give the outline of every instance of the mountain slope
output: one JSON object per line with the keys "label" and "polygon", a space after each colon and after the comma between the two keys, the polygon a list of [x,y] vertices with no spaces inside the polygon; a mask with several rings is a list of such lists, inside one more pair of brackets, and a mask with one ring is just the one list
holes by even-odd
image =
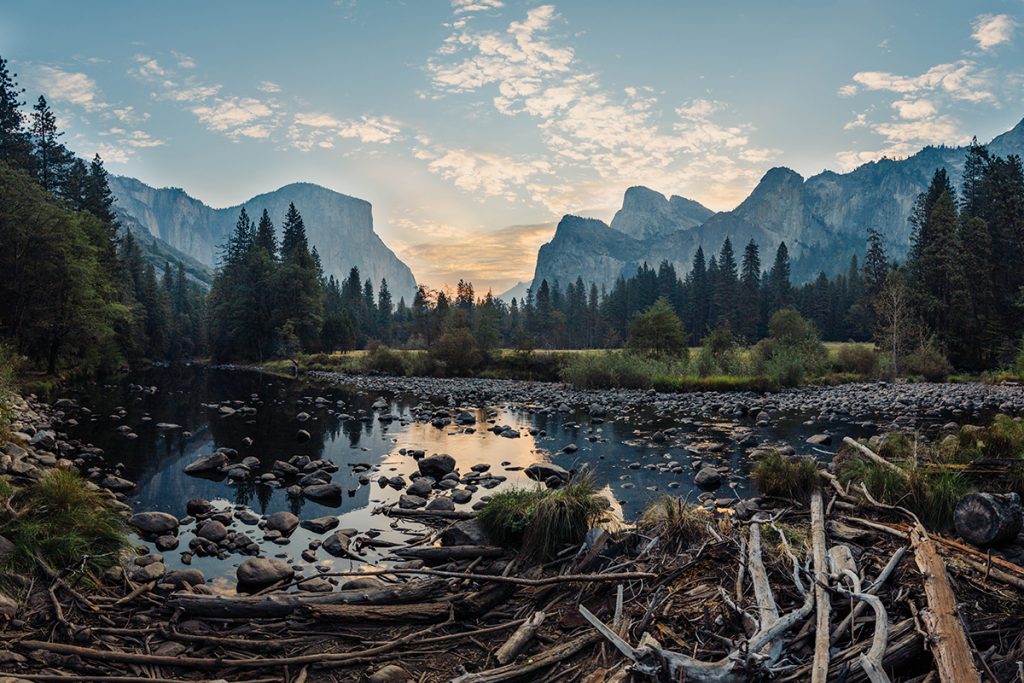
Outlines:
{"label": "mountain slope", "polygon": [[[534,287],[544,278],[567,283],[582,277],[584,281],[610,286],[620,274],[629,275],[644,261],[653,266],[668,259],[680,275],[688,272],[696,249],[702,246],[708,258],[718,252],[727,236],[738,254],[751,239],[759,245],[763,267],[769,266],[779,244],[785,241],[793,261],[792,276],[797,283],[814,278],[820,270],[832,275],[848,266],[851,256],[863,254],[867,228],[874,227],[881,232],[891,258],[904,259],[910,246],[911,228],[908,218],[917,195],[926,189],[936,169],[946,168],[955,187],[959,185],[967,147],[926,147],[913,156],[901,160],[885,159],[863,165],[846,174],[826,171],[806,179],[791,169],[781,167],[769,169],[748,197],[733,210],[714,214],[698,203],[674,196],[670,199],[645,187],[633,187],[626,191],[622,207],[608,226],[599,221],[588,229],[592,240],[560,235],[563,229],[576,229],[564,218],[551,242],[540,247],[535,270]],[[988,148],[996,155],[1024,154],[1024,119],[1011,130],[993,139]]]}
{"label": "mountain slope", "polygon": [[310,243],[317,248],[326,274],[344,279],[354,265],[359,269],[362,279],[370,279],[376,289],[385,278],[394,298],[404,297],[410,303],[416,288],[416,281],[410,269],[390,250],[373,230],[372,207],[367,201],[341,194],[311,183],[295,183],[252,198],[243,204],[221,209],[212,208],[177,188],[156,189],[133,178],[113,176],[109,181],[120,209],[134,218],[152,234],[177,249],[209,266],[215,266],[219,249],[234,228],[240,211],[243,207],[255,221],[266,208],[279,231],[289,203],[294,202],[303,217]]}

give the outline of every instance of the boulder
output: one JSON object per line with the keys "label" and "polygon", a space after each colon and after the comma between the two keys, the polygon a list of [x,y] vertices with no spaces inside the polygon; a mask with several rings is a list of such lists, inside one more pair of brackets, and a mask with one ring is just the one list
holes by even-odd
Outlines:
{"label": "boulder", "polygon": [[152,562],[141,567],[134,569],[131,574],[132,581],[139,583],[148,583],[162,578],[166,572],[166,566],[161,562]]}
{"label": "boulder", "polygon": [[722,475],[715,469],[706,465],[694,476],[694,483],[698,486],[707,489],[714,489],[721,485]]}
{"label": "boulder", "polygon": [[224,524],[214,518],[206,521],[200,526],[196,532],[196,536],[214,543],[218,543],[226,538],[227,534],[227,530]]}
{"label": "boulder", "polygon": [[192,568],[174,570],[167,572],[162,579],[162,583],[173,585],[176,589],[181,589],[187,586],[195,586],[205,584],[205,576],[199,569]]}
{"label": "boulder", "polygon": [[829,445],[832,443],[832,439],[831,435],[827,434],[815,434],[806,440],[807,443],[813,445]]}
{"label": "boulder", "polygon": [[447,496],[440,496],[430,501],[426,506],[426,510],[431,511],[454,511],[455,507],[453,499]]}
{"label": "boulder", "polygon": [[482,546],[491,545],[490,539],[478,520],[473,519],[459,521],[446,529],[441,536],[441,543],[445,546],[463,546],[473,545]]}
{"label": "boulder", "polygon": [[241,563],[236,571],[236,576],[240,589],[244,591],[256,591],[282,581],[289,580],[294,576],[294,570],[285,562],[279,559],[273,558],[258,557],[256,558],[248,558]]}
{"label": "boulder", "polygon": [[315,533],[324,533],[338,526],[340,520],[335,516],[324,516],[316,518],[301,521],[300,526]]}
{"label": "boulder", "polygon": [[281,511],[270,514],[266,519],[266,529],[277,531],[284,535],[290,535],[299,524],[299,520],[297,516],[287,511]]}
{"label": "boulder", "polygon": [[440,479],[445,475],[454,471],[456,464],[455,458],[447,454],[438,454],[422,458],[418,464],[419,470],[423,475]]}
{"label": "boulder", "polygon": [[328,500],[340,498],[341,494],[341,486],[331,483],[308,485],[301,489],[303,495],[308,498],[315,500]]}
{"label": "boulder", "polygon": [[551,463],[533,463],[524,470],[524,474],[528,477],[536,481],[544,481],[553,475],[563,480],[568,480],[570,475],[568,471],[557,464]]}
{"label": "boulder", "polygon": [[351,537],[338,531],[325,538],[321,547],[330,554],[337,557],[346,557],[348,549],[351,543]]}
{"label": "boulder", "polygon": [[199,458],[188,465],[184,469],[185,473],[192,474],[217,471],[227,463],[228,459],[225,453],[218,451],[213,453]]}
{"label": "boulder", "polygon": [[413,509],[425,507],[427,500],[421,497],[405,494],[401,494],[399,498],[399,507],[402,509]]}
{"label": "boulder", "polygon": [[164,512],[149,511],[134,514],[128,519],[129,524],[145,534],[161,535],[177,531],[179,524],[178,519],[172,515]]}

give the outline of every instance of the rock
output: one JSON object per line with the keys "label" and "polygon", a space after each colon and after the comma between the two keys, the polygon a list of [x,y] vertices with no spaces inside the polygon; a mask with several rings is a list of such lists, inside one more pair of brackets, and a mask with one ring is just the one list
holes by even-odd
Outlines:
{"label": "rock", "polygon": [[148,583],[159,579],[164,576],[166,569],[165,565],[161,562],[152,562],[136,569],[132,571],[131,576],[132,581],[139,583]]}
{"label": "rock", "polygon": [[296,439],[299,443],[303,443],[309,441],[311,437],[310,432],[304,429],[299,429],[296,434]]}
{"label": "rock", "polygon": [[248,591],[256,591],[282,581],[289,580],[294,576],[294,570],[284,561],[274,558],[256,557],[258,558],[248,558],[241,563],[236,571],[239,588]]}
{"label": "rock", "polygon": [[460,521],[449,527],[441,534],[441,545],[448,546],[473,545],[483,546],[492,544],[489,538],[478,520],[474,519]]}
{"label": "rock", "polygon": [[384,581],[374,576],[368,576],[364,577],[357,577],[346,580],[340,586],[341,590],[372,590],[382,588],[388,585]]}
{"label": "rock", "polygon": [[438,480],[445,475],[454,471],[456,463],[452,456],[445,454],[438,454],[422,458],[418,464],[419,470],[423,475],[433,477]]}
{"label": "rock", "polygon": [[339,557],[344,557],[348,555],[348,549],[351,543],[350,537],[338,531],[325,538],[321,546],[325,551],[334,556]]}
{"label": "rock", "polygon": [[366,683],[404,683],[408,682],[416,679],[400,666],[394,664],[390,664],[383,667],[366,677]]}
{"label": "rock", "polygon": [[722,476],[717,470],[711,467],[704,467],[694,476],[694,483],[701,488],[712,489],[716,488],[721,485]]}
{"label": "rock", "polygon": [[204,515],[212,511],[214,506],[208,500],[200,498],[190,499],[186,504],[186,510],[188,514],[193,516]]}
{"label": "rock", "polygon": [[54,431],[44,429],[36,432],[29,440],[29,445],[44,450],[52,450],[56,444],[56,435]]}
{"label": "rock", "polygon": [[401,494],[399,498],[399,507],[403,509],[414,509],[424,507],[428,501],[422,497],[405,494]]}
{"label": "rock", "polygon": [[165,551],[176,549],[179,545],[180,542],[177,536],[167,534],[159,536],[155,541],[155,544],[158,550]]}
{"label": "rock", "polygon": [[301,489],[303,495],[308,498],[315,500],[328,500],[340,498],[341,494],[341,486],[331,483],[325,484],[316,484],[305,487]]}
{"label": "rock", "polygon": [[455,507],[453,499],[447,496],[439,496],[429,502],[426,506],[426,510],[431,511],[454,511]]}
{"label": "rock", "polygon": [[201,473],[213,471],[217,471],[227,463],[228,459],[225,453],[218,451],[213,453],[199,458],[185,467],[184,471],[189,474]]}
{"label": "rock", "polygon": [[173,585],[176,589],[180,589],[189,586],[205,585],[205,576],[199,569],[192,568],[173,570],[166,573],[161,582]]}
{"label": "rock", "polygon": [[333,585],[327,580],[320,577],[314,577],[297,584],[297,589],[301,591],[321,593],[329,592],[333,592]]}
{"label": "rock", "polygon": [[164,641],[152,649],[152,654],[160,656],[165,656],[176,657],[184,653],[188,648],[182,643],[171,641]]}
{"label": "rock", "polygon": [[227,530],[224,524],[214,518],[206,521],[200,526],[196,532],[196,536],[214,543],[218,543],[226,538],[227,534]]}
{"label": "rock", "polygon": [[552,476],[556,476],[561,479],[567,481],[570,476],[569,472],[560,466],[553,463],[533,463],[524,470],[524,474],[528,477],[536,481],[544,481]]}
{"label": "rock", "polygon": [[285,536],[290,535],[299,524],[299,520],[297,516],[287,511],[280,511],[271,514],[266,519],[266,525],[267,529],[278,531]]}
{"label": "rock", "polygon": [[338,526],[340,520],[335,516],[324,516],[316,518],[301,521],[300,526],[315,533],[324,533]]}
{"label": "rock", "polygon": [[435,482],[433,478],[425,477],[420,477],[413,480],[412,484],[405,490],[407,494],[424,498],[430,495]]}
{"label": "rock", "polygon": [[131,516],[128,521],[129,524],[145,534],[161,535],[177,531],[179,524],[178,519],[172,515],[162,512],[150,511],[137,513]]}
{"label": "rock", "polygon": [[100,481],[100,486],[114,492],[126,492],[135,488],[135,484],[129,480],[113,475],[107,475]]}
{"label": "rock", "polygon": [[464,504],[469,502],[472,498],[472,492],[465,489],[456,489],[451,492],[451,499],[456,504]]}
{"label": "rock", "polygon": [[831,435],[825,434],[815,434],[807,439],[806,443],[813,445],[829,445],[832,443],[832,439]]}

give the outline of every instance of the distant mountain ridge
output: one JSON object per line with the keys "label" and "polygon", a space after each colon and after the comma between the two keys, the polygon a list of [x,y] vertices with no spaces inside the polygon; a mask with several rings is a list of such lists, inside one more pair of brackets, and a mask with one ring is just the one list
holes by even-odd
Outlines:
{"label": "distant mountain ridge", "polygon": [[312,183],[294,183],[254,197],[239,205],[220,209],[212,208],[179,188],[154,188],[136,179],[123,176],[110,176],[110,183],[118,208],[162,241],[209,267],[215,267],[219,249],[233,230],[242,207],[257,221],[264,208],[268,211],[280,235],[281,224],[289,203],[294,203],[303,217],[310,243],[317,248],[326,274],[344,279],[354,265],[358,268],[363,280],[370,279],[376,289],[385,278],[395,301],[402,297],[410,304],[416,288],[416,281],[411,270],[385,244],[374,231],[371,204],[365,200],[345,195]]}
{"label": "distant mountain ridge", "polygon": [[[535,288],[543,279],[565,285],[578,279],[610,287],[620,275],[630,276],[644,262],[655,268],[665,259],[673,264],[680,276],[689,271],[695,251],[702,246],[707,259],[718,252],[727,236],[738,254],[752,238],[760,247],[762,264],[767,269],[780,243],[786,242],[793,263],[792,270],[794,282],[808,281],[822,271],[830,275],[846,268],[852,255],[863,254],[868,227],[880,230],[891,258],[904,259],[910,246],[911,228],[908,218],[917,195],[926,189],[936,169],[945,167],[958,188],[967,147],[930,146],[903,160],[883,159],[862,165],[848,173],[825,171],[806,179],[787,167],[770,168],[747,198],[732,211],[715,213],[694,201],[676,196],[669,197],[645,187],[630,187],[625,193],[622,206],[610,223],[568,215],[562,218],[551,241],[540,247],[532,283]],[[1011,130],[994,138],[987,146],[995,156],[1024,155],[1024,119]]]}

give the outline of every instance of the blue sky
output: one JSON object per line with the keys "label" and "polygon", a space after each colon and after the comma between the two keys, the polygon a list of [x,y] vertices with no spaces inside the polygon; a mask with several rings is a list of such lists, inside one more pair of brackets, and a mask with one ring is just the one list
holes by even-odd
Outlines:
{"label": "blue sky", "polygon": [[37,0],[5,3],[0,10],[0,52],[17,70],[29,100],[44,92],[58,113],[71,147],[84,156],[98,150],[112,172],[131,175],[155,186],[178,186],[213,206],[228,206],[293,181],[311,181],[373,202],[377,230],[423,282],[436,287],[465,278],[499,291],[531,275],[536,250],[564,212],[611,218],[627,186],[638,184],[696,199],[717,210],[735,207],[771,166],[786,165],[808,176],[827,168],[844,171],[883,155],[904,156],[927,144],[988,140],[1024,117],[1024,0],[968,2],[643,2],[468,0],[329,0],[297,2],[63,2]]}

